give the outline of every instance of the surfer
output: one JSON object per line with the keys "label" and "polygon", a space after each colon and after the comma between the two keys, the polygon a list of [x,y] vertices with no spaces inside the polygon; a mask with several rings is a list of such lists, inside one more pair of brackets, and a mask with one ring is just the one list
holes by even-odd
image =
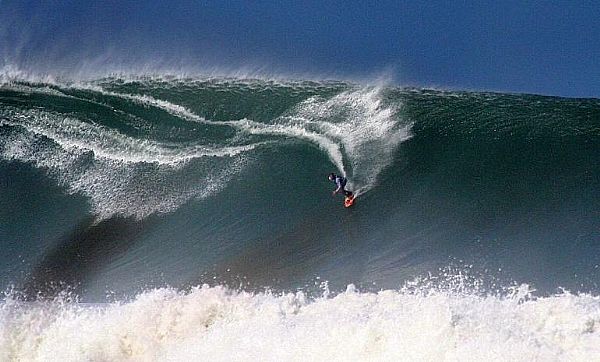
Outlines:
{"label": "surfer", "polygon": [[333,191],[333,195],[335,195],[341,192],[348,198],[352,198],[353,194],[351,191],[345,190],[345,186],[348,180],[344,177],[333,174],[335,173],[330,173],[328,177],[328,179],[336,184],[337,188]]}

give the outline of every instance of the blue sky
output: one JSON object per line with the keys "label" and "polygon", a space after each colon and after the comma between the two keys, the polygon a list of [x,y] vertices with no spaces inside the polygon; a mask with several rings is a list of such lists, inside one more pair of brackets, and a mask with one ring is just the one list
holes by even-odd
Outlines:
{"label": "blue sky", "polygon": [[85,63],[100,67],[128,69],[156,63],[183,68],[258,69],[276,74],[311,74],[330,77],[374,77],[383,73],[391,75],[398,84],[445,88],[523,92],[578,97],[600,97],[600,2],[588,1],[521,2],[515,1],[358,1],[145,1],[62,1],[0,0],[0,61],[25,68],[32,68],[48,72],[68,70]]}

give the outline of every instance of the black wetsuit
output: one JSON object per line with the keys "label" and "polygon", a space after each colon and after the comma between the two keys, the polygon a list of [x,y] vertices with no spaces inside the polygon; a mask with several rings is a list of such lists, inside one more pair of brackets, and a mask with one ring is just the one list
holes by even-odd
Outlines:
{"label": "black wetsuit", "polygon": [[346,197],[350,197],[353,195],[351,191],[345,190],[345,186],[347,182],[347,180],[345,177],[339,176],[335,176],[335,178],[331,181],[334,182],[336,185],[336,191],[338,187],[342,193],[343,192]]}

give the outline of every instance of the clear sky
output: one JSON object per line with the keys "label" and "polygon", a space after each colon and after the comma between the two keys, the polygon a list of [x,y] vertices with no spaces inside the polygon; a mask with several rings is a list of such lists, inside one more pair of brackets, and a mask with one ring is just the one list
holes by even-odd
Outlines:
{"label": "clear sky", "polygon": [[391,75],[398,84],[443,88],[523,92],[578,97],[600,97],[600,1],[305,1],[115,1],[56,1],[0,0],[0,63],[46,71],[64,71],[84,63],[103,68],[139,68],[149,64],[168,64],[172,67],[188,68],[259,69],[265,73],[335,77],[374,77],[383,73]]}

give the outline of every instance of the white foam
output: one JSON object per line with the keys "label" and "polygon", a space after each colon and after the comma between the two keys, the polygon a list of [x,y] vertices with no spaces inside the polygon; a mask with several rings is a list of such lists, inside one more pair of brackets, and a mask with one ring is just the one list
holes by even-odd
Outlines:
{"label": "white foam", "polygon": [[[141,140],[129,137],[111,129],[72,118],[41,111],[29,110],[24,112],[7,108],[1,114],[11,120],[0,120],[0,125],[18,126],[22,130],[10,133],[3,141],[0,156],[5,159],[31,163],[45,170],[71,193],[79,193],[88,197],[93,212],[101,219],[117,214],[142,218],[154,213],[172,212],[189,200],[195,198],[204,198],[219,192],[236,173],[240,172],[246,161],[243,154],[257,147],[260,143],[237,146],[210,147],[205,145],[182,146],[165,144],[150,140]],[[178,172],[193,160],[198,173],[192,178],[182,180]],[[43,137],[53,142],[43,142]]]}
{"label": "white foam", "polygon": [[222,125],[222,123],[211,121],[197,115],[185,107],[163,100],[157,99],[147,95],[138,95],[130,94],[108,91],[100,86],[88,84],[78,84],[72,86],[73,88],[93,91],[105,95],[119,98],[129,100],[142,105],[155,107],[175,116],[191,121],[205,124],[216,125]]}
{"label": "white foam", "polygon": [[304,124],[294,124],[290,125],[276,124],[275,125],[256,122],[246,119],[241,119],[243,120],[220,122],[232,126],[252,134],[275,135],[308,140],[318,145],[322,150],[326,151],[330,159],[336,166],[336,167],[344,172],[343,155],[340,149],[340,145],[333,140],[320,133],[309,130]]}
{"label": "white foam", "polygon": [[[164,189],[159,179],[151,178],[146,182],[136,169],[136,165],[148,163],[177,168],[192,160],[209,157],[220,158],[237,157],[261,144],[214,147],[203,145],[182,145],[161,143],[153,140],[128,137],[112,129],[78,119],[36,110],[22,111],[6,107],[1,114],[6,118],[1,124],[23,127],[27,131],[20,138],[5,142],[2,157],[29,162],[46,169],[73,193],[82,193],[90,198],[93,211],[105,218],[115,213],[144,217],[155,212],[170,212],[195,195],[206,195],[197,188],[216,190],[208,180],[223,184],[231,174],[225,164],[215,168],[205,167],[204,182],[186,185],[166,182],[175,189],[168,195],[158,195],[151,188]],[[394,108],[381,106],[382,87],[368,87],[346,91],[329,99],[309,98],[284,115],[267,124],[247,119],[217,122],[200,117],[186,107],[145,95],[124,94],[105,90],[100,86],[89,83],[78,83],[60,87],[86,90],[124,99],[163,110],[183,120],[216,126],[231,127],[244,133],[280,136],[309,141],[319,146],[327,155],[336,168],[350,179],[350,187],[358,194],[365,192],[373,187],[380,172],[391,163],[393,154],[399,143],[410,137],[410,124],[403,123]],[[41,92],[61,96],[61,92],[45,87],[23,86],[27,92]],[[60,150],[52,149],[42,145],[31,134],[48,138],[58,145]],[[89,154],[95,159],[91,166],[83,167],[78,162]],[[244,162],[232,160],[232,167],[237,168]],[[4,86],[22,87],[18,83]],[[148,189],[142,189],[144,183]]]}
{"label": "white foam", "polygon": [[[325,151],[331,161],[339,171],[350,179],[349,186],[354,188],[357,194],[364,193],[374,187],[379,173],[392,162],[393,154],[399,144],[411,137],[410,129],[412,124],[401,120],[397,113],[396,106],[382,106],[382,96],[383,86],[361,88],[341,93],[329,99],[324,100],[317,97],[311,97],[297,106],[286,115],[277,119],[271,124],[261,123],[247,119],[219,122],[211,121],[197,115],[185,107],[145,95],[134,95],[108,91],[97,85],[78,85],[77,87],[98,92],[105,95],[122,98],[161,109],[173,115],[189,121],[219,126],[229,126],[252,134],[275,135],[307,140],[317,145]],[[351,173],[347,173],[346,163],[351,167]]]}
{"label": "white foam", "polygon": [[[310,98],[300,104],[287,115],[276,119],[273,124],[266,124],[245,120],[222,122],[255,134],[272,134],[308,140],[316,144],[327,153],[328,157],[341,173],[349,178],[351,187],[355,189],[357,194],[363,193],[374,187],[378,174],[393,161],[393,154],[400,143],[410,138],[411,123],[402,123],[394,108],[381,106],[382,88],[374,87],[345,92],[326,100],[315,97]],[[350,167],[350,173],[347,169],[347,163]]]}
{"label": "white foam", "polygon": [[[347,175],[351,182],[350,186],[356,189],[357,194],[363,193],[374,187],[379,173],[393,161],[393,155],[398,145],[411,137],[410,131],[412,124],[402,120],[398,113],[398,104],[391,106],[382,106],[382,87],[366,87],[358,90],[345,92],[325,101],[321,101],[315,98],[308,99],[297,108],[297,116],[315,123],[316,128],[328,138],[334,140],[341,145],[350,167],[350,174]],[[344,169],[340,170],[345,173]]]}
{"label": "white foam", "polygon": [[170,165],[178,165],[191,159],[211,156],[216,157],[234,156],[240,153],[254,149],[258,144],[215,148],[201,145],[183,147],[176,145],[171,145],[149,140],[141,140],[125,136],[117,131],[93,124],[80,121],[74,118],[57,115],[45,112],[33,111],[28,111],[24,113],[10,113],[10,120],[0,120],[0,125],[22,126],[29,132],[46,137],[60,145],[64,150],[75,149],[93,152],[95,157],[128,163],[154,163]]}
{"label": "white foam", "polygon": [[299,361],[364,360],[407,361],[421,360],[434,361],[556,361],[560,360],[583,361],[596,360],[600,354],[600,298],[596,296],[564,294],[542,298],[531,298],[525,287],[520,288],[521,292],[502,297],[445,291],[425,290],[414,292],[388,290],[377,293],[359,293],[350,285],[347,291],[333,298],[309,299],[301,292],[286,295],[256,294],[232,291],[225,288],[204,286],[185,293],[164,289],[145,292],[131,302],[96,305],[58,302],[40,303],[20,303],[8,298],[0,307],[0,359],[38,361],[180,361],[199,360],[222,361]]}

